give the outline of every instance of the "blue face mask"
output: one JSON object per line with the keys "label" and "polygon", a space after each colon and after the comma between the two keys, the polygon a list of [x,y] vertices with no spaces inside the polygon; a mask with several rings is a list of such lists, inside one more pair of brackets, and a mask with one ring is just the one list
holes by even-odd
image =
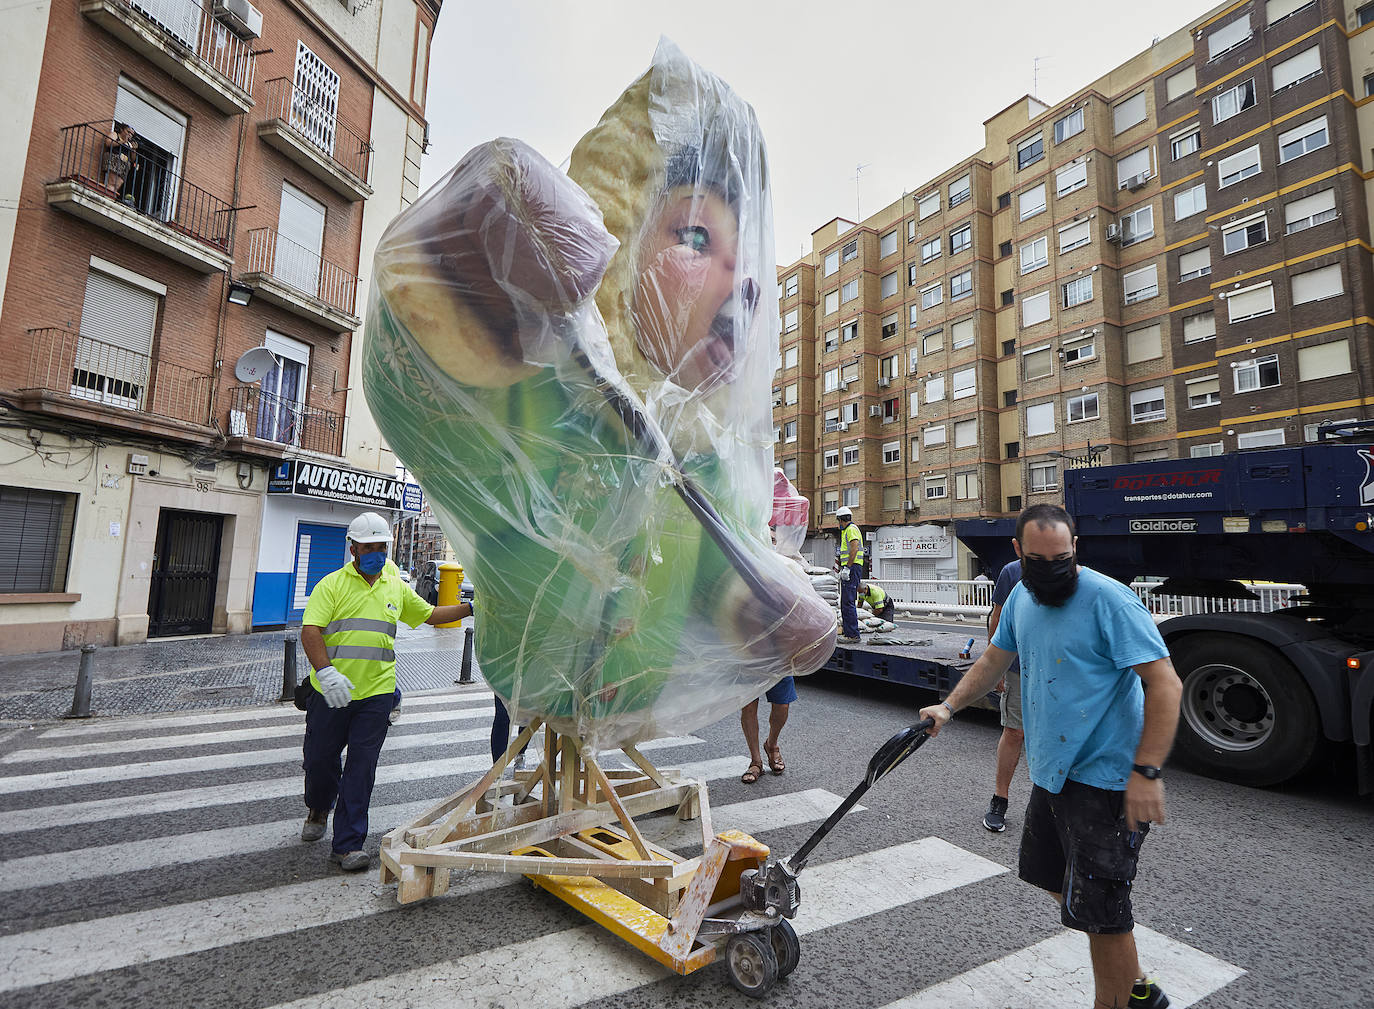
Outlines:
{"label": "blue face mask", "polygon": [[369,577],[379,574],[383,569],[386,563],[387,555],[386,551],[375,551],[359,555],[358,560],[358,566],[361,572]]}

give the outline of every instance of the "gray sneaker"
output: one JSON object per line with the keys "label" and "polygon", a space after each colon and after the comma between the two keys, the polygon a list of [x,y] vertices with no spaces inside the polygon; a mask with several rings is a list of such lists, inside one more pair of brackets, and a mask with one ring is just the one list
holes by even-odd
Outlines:
{"label": "gray sneaker", "polygon": [[330,852],[329,861],[338,864],[345,872],[356,872],[366,870],[370,864],[370,857],[365,851],[355,851],[346,853]]}
{"label": "gray sneaker", "polygon": [[1005,817],[1008,807],[1008,799],[994,795],[991,799],[988,809],[983,819],[983,824],[986,829],[993,832],[1003,832],[1005,828]]}
{"label": "gray sneaker", "polygon": [[326,828],[329,812],[328,810],[309,810],[301,831],[301,841],[312,842],[320,840],[324,835]]}

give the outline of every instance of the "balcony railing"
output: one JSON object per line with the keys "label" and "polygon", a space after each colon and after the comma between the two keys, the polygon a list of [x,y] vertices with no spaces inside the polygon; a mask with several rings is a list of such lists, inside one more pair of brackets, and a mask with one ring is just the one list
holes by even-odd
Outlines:
{"label": "balcony railing", "polygon": [[210,376],[181,366],[153,359],[149,355],[63,329],[47,327],[29,330],[31,349],[27,388],[59,393],[97,404],[203,425],[207,424],[209,414]]}
{"label": "balcony railing", "polygon": [[349,316],[355,315],[357,287],[357,277],[321,257],[312,250],[281,235],[273,228],[259,228],[248,231],[249,246],[248,261],[244,272],[269,275],[284,284]]}
{"label": "balcony railing", "polygon": [[337,413],[310,406],[266,391],[259,386],[234,386],[230,391],[229,437],[252,439],[338,456],[342,454],[344,419]]}
{"label": "balcony railing", "polygon": [[227,253],[233,224],[233,210],[231,205],[184,179],[178,170],[178,158],[136,149],[131,169],[122,177],[115,171],[122,163],[111,160],[110,121],[74,125],[62,129],[62,150],[58,181],[74,181],[178,232]]}
{"label": "balcony railing", "polygon": [[372,146],[363,135],[343,121],[332,106],[300,89],[289,78],[276,78],[266,82],[265,120],[278,120],[288,125],[321,154],[361,182],[366,184]]}

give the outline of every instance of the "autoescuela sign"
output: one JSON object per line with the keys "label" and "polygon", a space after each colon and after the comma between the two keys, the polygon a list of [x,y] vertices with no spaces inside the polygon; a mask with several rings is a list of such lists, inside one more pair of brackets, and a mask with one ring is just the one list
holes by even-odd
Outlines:
{"label": "autoescuela sign", "polygon": [[409,512],[419,512],[422,502],[420,488],[394,477],[300,460],[286,460],[275,467],[269,475],[267,490],[268,494],[283,494],[325,500],[346,502]]}

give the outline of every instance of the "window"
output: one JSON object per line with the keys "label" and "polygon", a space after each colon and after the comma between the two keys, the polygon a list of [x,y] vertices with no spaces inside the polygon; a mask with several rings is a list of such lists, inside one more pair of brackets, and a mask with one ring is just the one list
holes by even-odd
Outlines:
{"label": "window", "polygon": [[1275,312],[1272,282],[1266,282],[1230,292],[1227,297],[1228,317],[1232,323]]}
{"label": "window", "polygon": [[1123,248],[1154,236],[1153,211],[1153,205],[1148,203],[1120,216],[1119,222],[1121,231],[1121,244]]}
{"label": "window", "polygon": [[[130,410],[140,410],[146,401],[153,341],[159,309],[167,288],[157,282],[132,275],[115,276],[92,265],[87,274],[80,331],[63,374],[71,379],[67,394],[80,399]],[[264,405],[259,412],[271,412],[275,407]]]}
{"label": "window", "polygon": [[1351,364],[1348,340],[1343,339],[1328,343],[1300,348],[1297,355],[1299,381],[1308,381],[1351,373]]}
{"label": "window", "polygon": [[1079,107],[1054,123],[1054,142],[1057,144],[1083,131],[1085,127],[1084,120],[1084,109]]}
{"label": "window", "polygon": [[909,318],[909,328],[916,328],[919,323],[919,306],[914,304],[909,306],[908,310]]}
{"label": "window", "polygon": [[900,358],[898,354],[892,354],[882,357],[879,361],[879,376],[890,379],[900,376]]}
{"label": "window", "polygon": [[898,511],[902,510],[903,504],[900,485],[891,485],[883,487],[882,498],[882,507],[884,511]]}
{"label": "window", "polygon": [[1013,289],[1009,289],[1001,292],[1001,306],[1006,307],[1011,306],[1014,302],[1015,298],[1015,294]]}
{"label": "window", "polygon": [[1084,220],[1059,229],[1059,253],[1064,253],[1087,244],[1091,241],[1091,222]]}
{"label": "window", "polygon": [[823,513],[827,515],[832,515],[838,510],[839,502],[839,496],[837,492],[826,492],[823,496]]}
{"label": "window", "polygon": [[1003,340],[1001,347],[1001,352],[1004,357],[1009,356],[1015,353],[1015,344],[1017,342],[1013,339]]}
{"label": "window", "polygon": [[1055,427],[1055,421],[1054,406],[1053,402],[1049,402],[1026,407],[1026,432],[1028,436],[1036,436],[1054,433]]}
{"label": "window", "polygon": [[1060,169],[1056,174],[1056,195],[1060,197],[1087,185],[1087,161],[1081,161]]}
{"label": "window", "polygon": [[839,384],[839,368],[834,368],[825,371],[823,377],[823,392],[827,393],[837,391]]}
{"label": "window", "polygon": [[1222,233],[1224,254],[1231,254],[1262,243],[1268,240],[1267,227],[1267,215],[1259,214],[1225,226]]}
{"label": "window", "polygon": [[825,257],[823,274],[826,278],[832,275],[839,269],[839,256],[838,251],[831,251]]}
{"label": "window", "polygon": [[844,488],[842,492],[844,504],[851,508],[857,507],[859,503],[859,489],[856,487]]}
{"label": "window", "polygon": [[937,476],[928,476],[924,478],[924,492],[926,500],[947,498],[947,476],[941,475]]}
{"label": "window", "polygon": [[1343,291],[1340,264],[1332,264],[1318,269],[1291,276],[1292,305],[1297,305],[1341,295]]}
{"label": "window", "polygon": [[1243,449],[1276,446],[1282,446],[1285,442],[1285,434],[1282,428],[1240,433],[1237,437],[1237,449]]}
{"label": "window", "polygon": [[883,423],[887,423],[896,420],[900,413],[899,399],[894,396],[883,401],[882,407]]}
{"label": "window", "polygon": [[1114,106],[1113,111],[1114,134],[1119,134],[1145,120],[1147,115],[1145,91],[1141,91]]}
{"label": "window", "polygon": [[920,302],[922,310],[928,310],[940,304],[943,299],[941,282],[937,282],[920,290]]}
{"label": "window", "polygon": [[1022,299],[1023,327],[1028,327],[1050,319],[1050,291],[1044,291]]}
{"label": "window", "polygon": [[923,242],[921,248],[922,263],[926,263],[940,256],[942,249],[942,243],[940,237],[936,236]]}
{"label": "window", "polygon": [[785,477],[790,480],[795,481],[797,473],[797,461],[794,457],[782,461],[782,469]]}
{"label": "window", "polygon": [[1017,148],[1017,170],[1022,170],[1044,158],[1044,143],[1042,135],[1037,135],[1031,138],[1022,141]]}
{"label": "window", "polygon": [[839,307],[839,291],[832,291],[824,294],[824,313],[828,315],[837,312]]}
{"label": "window", "polygon": [[1197,444],[1190,446],[1189,452],[1190,458],[1201,458],[1217,456],[1224,454],[1224,444],[1220,442]]}
{"label": "window", "polygon": [[1205,210],[1207,205],[1205,184],[1200,183],[1194,186],[1178,192],[1174,197],[1174,213],[1176,222]]}
{"label": "window", "polygon": [[1044,235],[1025,244],[1020,247],[1020,271],[1023,275],[1047,265],[1048,261],[1048,239]]}
{"label": "window", "polygon": [[783,440],[788,443],[793,443],[797,441],[797,432],[798,424],[796,420],[785,422],[783,426]]}
{"label": "window", "polygon": [[901,458],[900,445],[900,441],[893,441],[882,444],[882,456],[884,464],[891,464],[899,462]]}
{"label": "window", "polygon": [[1150,266],[1124,274],[1122,278],[1124,303],[1130,305],[1155,297],[1158,293],[1157,274],[1157,264],[1151,264]]}
{"label": "window", "polygon": [[1151,163],[1151,149],[1146,147],[1118,159],[1117,164],[1118,188],[1136,187],[1144,179],[1150,177]]}
{"label": "window", "polygon": [[1160,420],[1165,418],[1165,395],[1162,387],[1148,389],[1131,392],[1129,398],[1131,420],[1132,424]]}
{"label": "window", "polygon": [[1046,184],[1042,183],[1020,194],[1019,201],[1020,220],[1025,220],[1044,211],[1046,207]]}
{"label": "window", "polygon": [[1180,282],[1184,282],[1211,274],[1210,247],[1204,247],[1180,254],[1179,259]]}
{"label": "window", "polygon": [[783,318],[783,333],[790,333],[798,328],[798,310],[792,309],[785,314]]}
{"label": "window", "polygon": [[952,376],[952,399],[957,400],[970,397],[975,395],[975,372],[973,368],[954,372]]}
{"label": "window", "polygon": [[977,498],[979,493],[979,482],[976,470],[955,474],[955,493],[956,499],[967,500]]}
{"label": "window", "polygon": [[1363,76],[1363,97],[1369,97],[1374,95],[1374,72]]}
{"label": "window", "polygon": [[928,378],[924,385],[925,393],[925,402],[928,404],[944,400],[945,396],[945,379],[943,375]]}
{"label": "window", "polygon": [[914,286],[917,282],[917,277],[918,275],[915,263],[908,265],[908,286]]}
{"label": "window", "polygon": [[1314,45],[1274,65],[1272,69],[1272,79],[1273,91],[1277,92],[1319,75],[1322,70],[1319,46]]}
{"label": "window", "polygon": [[1018,393],[1016,389],[1008,390],[1003,393],[1004,407],[1011,407],[1016,405],[1018,401]]}
{"label": "window", "polygon": [[970,176],[966,175],[949,184],[948,206],[952,208],[968,200],[971,194],[970,181]]}
{"label": "window", "polygon": [[836,470],[839,466],[839,451],[834,449],[827,449],[823,454],[823,469],[827,471]]}
{"label": "window", "polygon": [[1233,364],[1234,392],[1238,394],[1275,387],[1280,384],[1280,372],[1277,355],[1270,355]]}
{"label": "window", "polygon": [[1171,160],[1175,161],[1197,152],[1200,148],[1200,124],[1194,123],[1183,130],[1172,135],[1170,139]]}
{"label": "window", "polygon": [[824,429],[827,433],[835,431],[839,429],[840,419],[840,411],[837,409],[825,411],[824,420]]}
{"label": "window", "polygon": [[1208,34],[1209,61],[1215,60],[1220,56],[1243,43],[1252,36],[1249,12]]}
{"label": "window", "polygon": [[1011,203],[1011,195],[1008,191],[998,195],[998,210],[1009,208]]}
{"label": "window", "polygon": [[844,244],[841,249],[841,256],[842,262],[849,262],[857,258],[859,253],[858,246],[858,240],[854,239]]}
{"label": "window", "polygon": [[1216,332],[1215,313],[1211,310],[1183,318],[1183,339],[1185,344],[1190,344],[1214,338]]}
{"label": "window", "polygon": [[1374,3],[1366,3],[1356,9],[1357,27],[1362,27],[1374,21]]}
{"label": "window", "polygon": [[975,341],[975,328],[974,319],[970,317],[953,323],[951,327],[951,333],[952,349],[956,350],[971,346]]}
{"label": "window", "polygon": [[880,237],[880,243],[879,250],[880,258],[885,258],[896,253],[898,249],[898,232],[894,230]]}
{"label": "window", "polygon": [[1035,492],[1043,492],[1057,489],[1057,463],[1036,463],[1029,466],[1030,491]]}
{"label": "window", "polygon": [[971,270],[966,270],[952,276],[950,280],[950,288],[951,300],[958,300],[972,294]]}
{"label": "window", "polygon": [[1220,383],[1218,375],[1214,374],[1184,381],[1189,409],[1197,409],[1220,404]]}
{"label": "window", "polygon": [[943,349],[943,330],[936,330],[923,336],[922,341],[922,354],[927,355],[935,353]]}
{"label": "window", "polygon": [[909,220],[907,223],[907,240],[908,244],[914,242],[916,235],[916,226],[917,222],[914,220]]}
{"label": "window", "polygon": [[1135,451],[1131,452],[1131,462],[1148,462],[1161,461],[1170,458],[1168,448],[1154,448]]}
{"label": "window", "polygon": [[881,321],[881,339],[885,340],[896,335],[899,328],[899,314],[894,312],[883,317]]}
{"label": "window", "polygon": [[859,413],[859,405],[858,401],[846,404],[841,407],[841,419],[843,423],[852,424],[857,422]]}
{"label": "window", "polygon": [[1212,98],[1212,107],[1214,124],[1224,121],[1255,105],[1256,95],[1253,79],[1249,79]]}
{"label": "window", "polygon": [[298,40],[291,114],[291,125],[306,137],[327,156],[333,157],[335,144],[336,116],[338,107],[340,76],[302,42]]}
{"label": "window", "polygon": [[321,265],[320,260],[325,232],[326,206],[289,183],[283,182],[279,210],[278,231],[279,247],[276,251],[273,273],[276,278],[309,295],[318,296],[320,292]]}
{"label": "window", "polygon": [[66,591],[77,499],[77,495],[22,487],[0,486],[0,593],[58,593]]}
{"label": "window", "polygon": [[1267,0],[1266,7],[1267,22],[1270,26],[1295,12],[1313,4],[1314,0]]}
{"label": "window", "polygon": [[908,393],[909,407],[909,417],[913,418],[918,416],[918,394],[915,390]]}
{"label": "window", "polygon": [[977,419],[969,419],[956,422],[954,429],[954,442],[955,448],[965,448],[975,446],[977,442]]}
{"label": "window", "polygon": [[1129,331],[1125,334],[1126,364],[1133,364],[1163,357],[1161,325],[1157,323],[1142,328]]}
{"label": "window", "polygon": [[844,465],[854,465],[858,463],[860,458],[860,450],[858,445],[852,445],[843,447],[843,457]]}
{"label": "window", "polygon": [[1196,89],[1196,72],[1194,66],[1190,65],[1165,79],[1166,102],[1172,102],[1185,95],[1190,94]]}
{"label": "window", "polygon": [[837,329],[826,331],[824,338],[824,352],[834,351],[838,346],[839,342]]}
{"label": "window", "polygon": [[1069,398],[1067,402],[1067,422],[1072,423],[1095,419],[1099,419],[1099,405],[1097,393],[1090,393]]}
{"label": "window", "polygon": [[848,342],[857,338],[858,334],[858,322],[854,321],[843,325],[841,329],[842,342]]}
{"label": "window", "polygon": [[1070,308],[1091,301],[1093,297],[1093,289],[1092,276],[1089,274],[1070,281],[1062,286],[1062,295],[1064,308]]}
{"label": "window", "polygon": [[923,432],[923,441],[926,446],[940,445],[946,443],[946,429],[944,425],[933,425],[926,428]]}
{"label": "window", "polygon": [[1066,365],[1085,363],[1095,359],[1095,341],[1090,338],[1066,342],[1063,347],[1063,357]]}
{"label": "window", "polygon": [[971,225],[966,225],[951,232],[949,240],[950,250],[951,256],[971,247]]}
{"label": "window", "polygon": [[798,401],[798,387],[797,383],[789,383],[784,390],[784,403],[788,405],[795,405]]}
{"label": "window", "polygon": [[894,271],[881,277],[880,285],[880,298],[884,299],[895,295],[899,289],[899,280],[897,271]]}
{"label": "window", "polygon": [[783,368],[788,369],[797,367],[798,361],[798,347],[793,346],[786,349],[783,356]]}
{"label": "window", "polygon": [[1300,198],[1284,206],[1285,234],[1292,234],[1335,219],[1337,215],[1334,189],[1328,189]]}
{"label": "window", "polygon": [[1324,115],[1279,135],[1279,163],[1283,164],[1328,145],[1329,137],[1327,126],[1327,119]]}
{"label": "window", "polygon": [[785,297],[790,297],[795,296],[798,292],[799,278],[797,274],[793,274],[785,280]]}
{"label": "window", "polygon": [[842,286],[840,292],[840,299],[842,303],[846,303],[858,297],[858,281],[857,279],[846,282]]}
{"label": "window", "polygon": [[1229,157],[1221,159],[1218,163],[1219,186],[1223,188],[1260,173],[1261,168],[1260,148],[1256,145]]}
{"label": "window", "polygon": [[941,205],[940,201],[941,197],[940,192],[937,190],[918,200],[918,219],[923,220],[940,210]]}
{"label": "window", "polygon": [[1020,457],[1020,441],[1006,442],[1004,448],[1004,458],[1009,459],[1015,459]]}
{"label": "window", "polygon": [[1004,258],[1011,255],[1013,248],[1013,244],[1010,240],[999,243],[998,258]]}
{"label": "window", "polygon": [[860,368],[858,360],[842,366],[840,377],[842,387],[860,380]]}

